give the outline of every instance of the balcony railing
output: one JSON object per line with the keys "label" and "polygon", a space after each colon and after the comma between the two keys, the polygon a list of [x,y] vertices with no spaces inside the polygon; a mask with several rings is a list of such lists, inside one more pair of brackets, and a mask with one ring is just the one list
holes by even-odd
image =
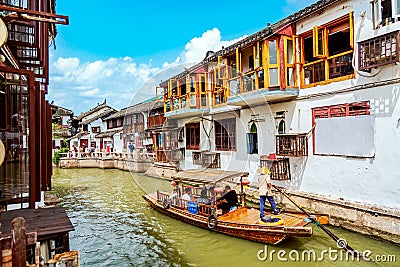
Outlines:
{"label": "balcony railing", "polygon": [[399,61],[399,42],[400,36],[399,32],[395,32],[381,36],[359,43],[359,70],[368,70],[375,67],[391,64]]}
{"label": "balcony railing", "polygon": [[147,127],[150,128],[160,127],[164,125],[165,119],[164,114],[160,114],[160,115],[149,116],[148,118]]}
{"label": "balcony railing", "polygon": [[202,152],[193,152],[192,156],[194,165],[202,165],[203,167],[210,168],[220,168],[221,166],[220,157],[220,153],[208,152],[209,151],[204,151]]}
{"label": "balcony railing", "polygon": [[271,173],[270,176],[271,180],[290,180],[291,178],[289,159],[287,158],[279,158],[271,159],[267,156],[261,156],[260,159],[260,166],[264,166],[270,169]]}
{"label": "balcony railing", "polygon": [[307,156],[308,154],[308,138],[307,134],[282,134],[276,136],[276,155],[281,156],[292,156],[296,157]]}

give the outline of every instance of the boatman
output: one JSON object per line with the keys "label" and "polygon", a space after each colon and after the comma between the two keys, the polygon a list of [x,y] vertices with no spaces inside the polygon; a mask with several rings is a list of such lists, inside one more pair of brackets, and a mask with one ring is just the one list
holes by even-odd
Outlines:
{"label": "boatman", "polygon": [[280,209],[277,208],[273,196],[271,188],[272,188],[272,184],[270,178],[270,171],[267,167],[263,166],[258,169],[258,182],[259,186],[260,206],[260,218],[262,222],[267,222],[271,219],[267,217],[264,217],[264,213],[265,213],[264,209],[266,198],[269,202],[273,211],[273,214],[276,215],[280,213]]}

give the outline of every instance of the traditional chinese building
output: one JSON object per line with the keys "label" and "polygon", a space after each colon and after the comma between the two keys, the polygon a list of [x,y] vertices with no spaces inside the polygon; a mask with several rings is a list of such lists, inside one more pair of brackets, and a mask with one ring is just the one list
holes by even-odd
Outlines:
{"label": "traditional chinese building", "polygon": [[400,146],[399,124],[400,113],[398,101],[399,93],[399,46],[400,15],[397,1],[391,0],[359,1],[321,0],[229,46],[214,52],[208,52],[204,60],[160,84],[156,94],[163,93],[165,119],[176,121],[177,126],[174,134],[160,140],[162,147],[172,143],[183,158],[170,157],[166,161],[182,169],[215,168],[223,170],[248,171],[255,186],[257,166],[268,164],[272,171],[272,179],[279,180],[275,183],[285,187],[306,204],[312,199],[316,210],[330,213],[339,219],[338,224],[360,231],[376,234],[378,230],[380,236],[400,243],[400,186],[398,182],[400,170],[396,160]]}
{"label": "traditional chinese building", "polygon": [[[54,44],[57,33],[56,24],[67,25],[69,21],[67,16],[57,15],[55,11],[55,0],[30,0],[18,1],[2,0],[0,4],[0,183],[1,229],[0,244],[2,259],[2,264],[9,266],[25,266],[26,262],[37,265],[41,255],[46,263],[53,255],[69,250],[68,232],[74,229],[63,208],[37,209],[44,204],[44,191],[51,189],[51,183],[52,165],[51,161],[52,137],[52,114],[51,107],[46,99],[49,77],[49,45]],[[15,221],[16,217],[24,217],[24,220],[19,219]],[[10,251],[12,242],[14,249]]]}

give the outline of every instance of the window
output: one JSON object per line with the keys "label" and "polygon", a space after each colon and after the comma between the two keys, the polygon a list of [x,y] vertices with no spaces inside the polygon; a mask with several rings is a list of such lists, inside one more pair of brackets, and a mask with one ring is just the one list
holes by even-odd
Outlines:
{"label": "window", "polygon": [[375,153],[374,142],[374,135],[375,129],[374,116],[370,115],[370,106],[369,101],[322,107],[312,109],[313,119],[313,125],[315,125],[315,130],[313,134],[314,154],[323,155],[355,156],[356,157],[373,157]]}
{"label": "window", "polygon": [[250,130],[250,133],[247,134],[247,150],[248,154],[258,154],[258,140],[257,131],[257,127],[255,123],[252,123]]}
{"label": "window", "polygon": [[206,79],[206,74],[200,74],[198,75],[199,81],[199,85],[200,101],[200,105],[203,107],[208,106],[208,95]]}
{"label": "window", "polygon": [[286,83],[286,87],[294,87],[298,84],[297,83],[295,68],[295,46],[294,37],[288,38],[289,37],[284,37],[284,42],[285,46],[284,48],[286,75],[285,79]]}
{"label": "window", "polygon": [[267,83],[269,87],[278,86],[280,85],[279,80],[279,61],[278,44],[277,40],[269,40],[266,42],[268,49],[267,48],[268,54],[267,61],[268,71],[268,83]]}
{"label": "window", "polygon": [[94,127],[92,127],[92,133],[100,133],[100,127],[98,126]]}
{"label": "window", "polygon": [[354,75],[354,70],[351,63],[353,55],[353,13],[351,12],[350,14],[330,22],[325,25],[314,27],[312,32],[309,32],[302,36],[304,43],[303,53],[304,65],[303,64],[304,72],[304,85],[327,81],[328,80],[337,78],[348,79]]}
{"label": "window", "polygon": [[200,148],[200,123],[189,123],[191,124],[186,124],[186,148],[189,149],[199,150]]}
{"label": "window", "polygon": [[400,1],[398,0],[373,0],[372,2],[371,0],[372,7],[373,21],[373,25],[374,29],[376,29],[398,21],[399,21],[400,13]]}
{"label": "window", "polygon": [[398,61],[399,47],[398,48],[399,36],[399,32],[395,32],[365,41],[360,43],[359,46],[360,55],[359,60],[359,70],[370,70],[371,68],[389,64],[394,63]]}
{"label": "window", "polygon": [[215,121],[215,142],[216,150],[236,150],[236,121],[235,117],[230,119],[226,119],[218,121]]}

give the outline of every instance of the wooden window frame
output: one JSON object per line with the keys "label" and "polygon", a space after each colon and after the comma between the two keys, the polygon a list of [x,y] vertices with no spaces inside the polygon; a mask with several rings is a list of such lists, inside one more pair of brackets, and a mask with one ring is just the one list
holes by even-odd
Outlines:
{"label": "wooden window frame", "polygon": [[[264,73],[265,84],[268,88],[271,87],[279,87],[280,85],[280,61],[279,44],[279,40],[276,38],[271,39],[265,40],[264,44],[265,58],[265,62],[264,67],[266,71]],[[270,63],[270,42],[275,42],[275,47],[276,47],[275,51],[276,55],[276,63]],[[278,84],[271,84],[270,72],[272,69],[276,69],[278,74],[277,80]]]}
{"label": "wooden window frame", "polygon": [[200,148],[200,122],[196,122],[198,123],[190,123],[185,125],[186,131],[186,149],[191,150],[199,150]]}
{"label": "wooden window frame", "polygon": [[[370,101],[363,101],[361,102],[356,102],[341,104],[319,107],[312,108],[312,124],[315,128],[315,119],[322,118],[342,117],[351,116],[370,115]],[[313,153],[315,156],[315,130],[312,134],[313,146]]]}
{"label": "wooden window frame", "polygon": [[[290,36],[292,37],[285,36],[284,39],[284,59],[285,77],[285,81],[286,87],[293,88],[299,87],[298,86],[297,72],[296,65],[296,42],[295,37],[297,36]],[[292,41],[292,57],[291,62],[289,61],[288,54],[288,41]],[[289,69],[293,69],[293,77],[294,83],[293,85],[289,85],[288,77],[289,73]]]}
{"label": "wooden window frame", "polygon": [[[327,43],[327,28],[323,26],[316,26],[314,27],[313,28],[313,56],[317,58],[321,58],[322,59],[327,57],[328,56]],[[321,32],[322,38],[321,43],[319,42],[319,38]],[[322,53],[320,53],[320,49],[322,49]],[[320,47],[321,45],[322,47],[322,48]]]}
{"label": "wooden window frame", "polygon": [[217,121],[214,122],[214,125],[215,147],[217,151],[236,151],[236,118],[230,118],[228,119],[224,119]]}

